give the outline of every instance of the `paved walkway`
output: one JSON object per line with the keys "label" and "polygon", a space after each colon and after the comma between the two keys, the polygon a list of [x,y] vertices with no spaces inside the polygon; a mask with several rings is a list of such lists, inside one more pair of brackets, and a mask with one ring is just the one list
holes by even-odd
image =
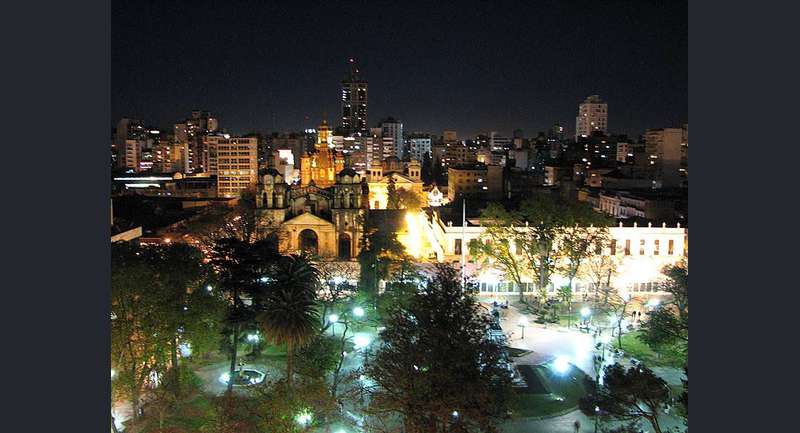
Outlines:
{"label": "paved walkway", "polygon": [[[559,356],[566,356],[570,362],[592,377],[595,377],[594,368],[595,340],[593,335],[551,324],[546,325],[533,323],[534,316],[523,313],[512,305],[507,310],[501,310],[501,326],[507,335],[514,332],[508,342],[509,346],[532,351],[532,353],[525,356],[525,363],[547,362]],[[565,415],[538,420],[528,419],[509,420],[501,425],[501,432],[506,433],[575,433],[574,422],[579,421],[581,426],[579,432],[594,432],[594,420],[582,414],[578,409]],[[680,385],[683,374],[682,370],[668,367],[654,367],[653,371],[671,385]],[[682,419],[669,415],[663,415],[659,420],[662,430],[683,426]],[[630,362],[624,359],[616,359],[606,351],[606,363],[621,362],[624,366]],[[522,317],[528,320],[522,339],[522,329],[518,326]],[[649,425],[642,423],[643,431],[648,432],[652,431]]]}

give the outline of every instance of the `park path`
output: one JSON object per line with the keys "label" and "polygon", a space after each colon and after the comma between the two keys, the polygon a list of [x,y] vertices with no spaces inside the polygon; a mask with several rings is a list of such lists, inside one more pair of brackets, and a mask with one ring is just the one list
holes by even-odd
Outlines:
{"label": "park path", "polygon": [[[571,363],[593,378],[595,377],[594,369],[595,341],[593,335],[551,324],[547,325],[534,323],[534,316],[523,313],[511,304],[508,309],[502,310],[500,324],[506,334],[511,336],[508,341],[510,347],[533,351],[524,358],[527,363],[547,362],[559,356],[567,356]],[[594,432],[594,420],[582,414],[578,409],[565,415],[542,419],[518,419],[505,422],[501,426],[502,433],[575,433],[574,421],[580,422],[580,432]],[[671,385],[682,385],[683,370],[669,367],[653,367],[653,372]],[[659,418],[662,430],[683,426],[683,420],[668,413]],[[624,365],[629,365],[629,359],[615,359],[608,351],[606,357],[608,362],[619,362]],[[528,319],[523,338],[522,329],[518,326],[522,317]],[[643,431],[650,432],[649,425],[642,424]]]}

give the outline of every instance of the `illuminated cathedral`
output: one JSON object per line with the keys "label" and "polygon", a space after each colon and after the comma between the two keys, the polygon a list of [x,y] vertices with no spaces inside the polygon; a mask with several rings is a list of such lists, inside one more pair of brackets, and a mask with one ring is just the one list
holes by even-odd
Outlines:
{"label": "illuminated cathedral", "polygon": [[271,232],[279,234],[281,252],[307,251],[323,259],[353,260],[361,251],[364,232],[364,219],[369,207],[369,187],[366,179],[351,168],[344,168],[344,156],[329,146],[331,134],[326,121],[319,126],[319,133],[314,152],[306,153],[301,159],[301,185],[288,183],[284,175],[273,168],[263,169],[259,172],[256,200],[256,217],[258,230],[265,234]]}
{"label": "illuminated cathedral", "polygon": [[325,119],[319,127],[317,141],[313,152],[309,152],[301,157],[300,172],[301,170],[301,186],[306,186],[312,183],[320,188],[327,188],[333,186],[336,182],[336,175],[344,169],[345,163],[344,155],[332,148],[331,131]]}

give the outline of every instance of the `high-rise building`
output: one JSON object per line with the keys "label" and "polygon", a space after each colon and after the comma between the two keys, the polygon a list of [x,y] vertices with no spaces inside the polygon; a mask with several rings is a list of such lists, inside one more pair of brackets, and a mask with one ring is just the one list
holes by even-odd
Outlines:
{"label": "high-rise building", "polygon": [[[136,161],[135,166],[131,166],[132,162],[132,155],[128,155],[132,145],[127,142],[130,140],[135,140],[142,141],[146,140],[146,129],[142,121],[128,118],[122,118],[118,123],[116,129],[113,144],[116,154],[116,159],[118,167],[138,170],[139,153],[135,157]],[[139,143],[137,153],[144,145]]]}
{"label": "high-rise building", "polygon": [[349,61],[350,70],[347,77],[341,83],[341,110],[342,114],[341,127],[346,134],[367,131],[368,86],[368,82],[360,78],[360,70],[352,57]]}
{"label": "high-rise building", "polygon": [[[394,156],[401,160],[404,158],[404,151],[403,124],[402,122],[391,117],[389,117],[381,122],[381,133],[384,140],[384,157]],[[387,153],[391,153],[388,156]]]}
{"label": "high-rise building", "polygon": [[191,117],[180,123],[174,124],[174,139],[176,144],[187,143],[189,150],[189,166],[186,171],[197,172],[209,172],[208,161],[208,150],[203,140],[204,136],[219,129],[219,125],[218,120],[207,111],[192,110]]}
{"label": "high-rise building", "polygon": [[472,163],[450,166],[448,169],[448,199],[451,203],[458,198],[465,197],[478,197],[489,200],[496,200],[502,198],[503,188],[503,168],[496,165],[489,165],[481,163]]}
{"label": "high-rise building", "polygon": [[458,140],[457,133],[458,132],[450,130],[446,130],[444,131],[443,132],[442,141],[445,143],[454,143]]}
{"label": "high-rise building", "polygon": [[648,129],[645,134],[645,150],[649,159],[649,164],[653,170],[653,187],[677,187],[681,185],[682,178],[681,169],[681,164],[684,152],[684,136],[688,137],[688,133],[684,135],[684,128],[663,128],[661,129]]}
{"label": "high-rise building", "polygon": [[258,164],[258,139],[254,137],[247,138],[235,137],[226,138],[222,137],[215,140],[216,154],[217,192],[219,197],[238,197],[242,191],[255,187],[257,182]]}
{"label": "high-rise building", "polygon": [[409,159],[412,160],[423,161],[424,155],[428,153],[429,157],[431,152],[432,141],[429,135],[419,134],[413,134],[410,138],[406,140]]}
{"label": "high-rise building", "polygon": [[499,135],[496,131],[491,131],[489,134],[489,146],[492,151],[502,151],[509,150],[512,146],[512,141],[510,138]]}
{"label": "high-rise building", "polygon": [[582,103],[579,106],[578,116],[576,118],[576,131],[575,136],[576,140],[580,137],[590,137],[594,131],[600,131],[606,135],[608,131],[607,123],[608,117],[608,104],[602,101],[599,95],[591,95]]}

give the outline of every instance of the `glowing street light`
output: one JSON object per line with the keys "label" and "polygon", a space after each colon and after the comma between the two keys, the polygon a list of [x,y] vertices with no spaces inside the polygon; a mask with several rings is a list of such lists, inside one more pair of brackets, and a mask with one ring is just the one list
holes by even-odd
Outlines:
{"label": "glowing street light", "polygon": [[569,358],[565,356],[558,356],[553,363],[553,367],[558,374],[564,374],[569,371],[570,367]]}
{"label": "glowing street light", "polygon": [[364,309],[361,307],[355,307],[353,310],[353,315],[356,317],[363,317],[365,313]]}
{"label": "glowing street light", "polygon": [[246,336],[248,342],[253,343],[257,343],[259,340],[260,339],[258,335],[256,334],[248,334],[247,337]]}
{"label": "glowing street light", "polygon": [[521,329],[521,339],[524,339],[524,333],[525,329],[528,325],[528,319],[524,317],[520,317],[519,322],[518,320],[518,325]]}
{"label": "glowing street light", "polygon": [[589,317],[591,314],[591,310],[587,307],[582,307],[580,311],[581,316],[585,318]]}
{"label": "glowing street light", "polygon": [[116,373],[114,369],[111,369],[110,373],[110,377],[113,379],[115,377]]}
{"label": "glowing street light", "polygon": [[303,410],[295,416],[295,421],[302,427],[304,427],[308,425],[312,422],[313,418],[312,414],[307,410]]}
{"label": "glowing street light", "polygon": [[369,337],[365,335],[356,335],[354,338],[354,348],[357,349],[365,348],[369,345],[371,341]]}
{"label": "glowing street light", "polygon": [[647,306],[653,309],[659,306],[660,304],[660,300],[655,298],[651,298],[647,303]]}
{"label": "glowing street light", "polygon": [[457,418],[459,416],[459,412],[456,410],[455,410],[452,412],[452,416]]}
{"label": "glowing street light", "polygon": [[339,316],[336,314],[330,314],[328,317],[329,322],[331,323],[332,335],[335,335],[335,325],[338,321],[339,320]]}

